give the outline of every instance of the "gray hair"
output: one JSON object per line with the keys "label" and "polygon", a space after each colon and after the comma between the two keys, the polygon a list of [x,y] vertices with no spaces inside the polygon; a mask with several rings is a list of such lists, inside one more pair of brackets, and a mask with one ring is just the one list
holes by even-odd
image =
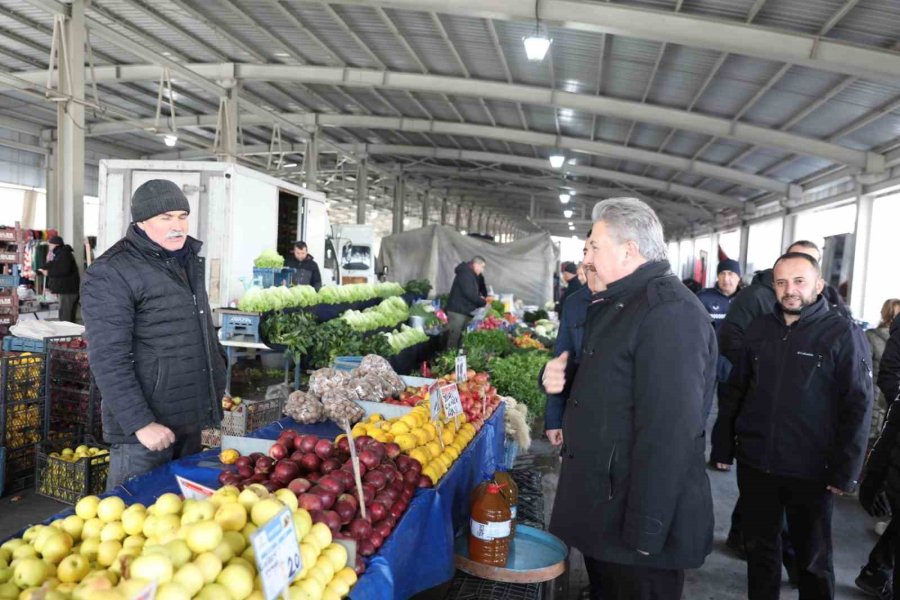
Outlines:
{"label": "gray hair", "polygon": [[629,197],[621,197],[607,199],[599,202],[593,207],[592,218],[594,222],[603,221],[609,226],[611,234],[618,243],[632,241],[636,244],[641,255],[649,261],[659,261],[667,259],[667,247],[664,240],[663,227],[658,217],[652,208],[644,202],[638,199]]}

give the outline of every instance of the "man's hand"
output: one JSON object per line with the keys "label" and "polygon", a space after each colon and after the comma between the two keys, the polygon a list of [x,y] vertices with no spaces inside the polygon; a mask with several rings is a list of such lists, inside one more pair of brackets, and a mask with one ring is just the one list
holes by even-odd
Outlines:
{"label": "man's hand", "polygon": [[838,496],[842,496],[848,493],[844,491],[832,486],[827,486],[827,490],[831,492],[833,494]]}
{"label": "man's hand", "polygon": [[153,451],[163,451],[175,442],[175,435],[168,427],[154,422],[136,431],[135,434],[139,442],[147,449]]}
{"label": "man's hand", "polygon": [[714,467],[715,467],[716,470],[721,471],[730,471],[731,469],[731,465],[724,463],[715,463]]}
{"label": "man's hand", "polygon": [[550,443],[554,446],[560,446],[563,442],[563,433],[561,429],[550,429],[545,432]]}
{"label": "man's hand", "polygon": [[568,352],[563,352],[560,356],[548,362],[545,367],[542,382],[547,393],[552,394],[556,394],[560,393],[564,390],[566,381],[565,377],[568,358]]}

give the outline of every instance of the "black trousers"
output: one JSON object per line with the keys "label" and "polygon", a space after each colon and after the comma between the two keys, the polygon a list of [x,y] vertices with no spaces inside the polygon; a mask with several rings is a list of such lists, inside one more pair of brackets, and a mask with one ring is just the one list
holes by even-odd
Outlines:
{"label": "black trousers", "polygon": [[112,444],[110,451],[110,465],[107,481],[107,492],[112,491],[130,477],[145,473],[157,467],[176,459],[198,453],[201,449],[201,433],[199,429],[186,432],[177,432],[175,442],[163,451],[151,451],[139,443]]}
{"label": "black trousers", "polygon": [[796,553],[796,567],[800,600],[833,600],[835,587],[831,531],[833,496],[824,482],[798,479],[764,473],[739,463],[737,474],[743,509],[743,529],[748,567],[748,600],[779,600],[782,570],[781,532],[786,515],[790,537]]}
{"label": "black trousers", "polygon": [[[785,568],[792,574],[795,566],[795,553],[790,538],[786,519],[784,519],[781,535],[782,561]],[[743,545],[742,514],[744,510],[742,503],[742,497],[739,495],[732,513],[731,522],[731,526],[728,537],[730,538],[737,537]]]}
{"label": "black trousers", "polygon": [[61,321],[66,321],[74,323],[76,318],[76,307],[79,295],[76,292],[71,294],[58,294],[60,304],[58,314],[58,319]]}
{"label": "black trousers", "polygon": [[684,582],[684,570],[669,570],[604,562],[585,556],[584,559],[590,582],[591,600],[639,600],[681,600]]}
{"label": "black trousers", "polygon": [[900,519],[894,519],[892,518],[887,528],[878,541],[870,554],[867,566],[873,570],[889,573],[894,569],[894,552],[895,540],[900,542]]}

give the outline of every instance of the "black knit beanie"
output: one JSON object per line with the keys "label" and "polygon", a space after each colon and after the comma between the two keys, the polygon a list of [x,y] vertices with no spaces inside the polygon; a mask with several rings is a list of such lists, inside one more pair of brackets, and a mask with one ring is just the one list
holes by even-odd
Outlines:
{"label": "black knit beanie", "polygon": [[131,204],[132,221],[137,223],[145,221],[165,212],[178,211],[190,212],[190,205],[180,187],[170,180],[156,179],[145,182],[134,193]]}

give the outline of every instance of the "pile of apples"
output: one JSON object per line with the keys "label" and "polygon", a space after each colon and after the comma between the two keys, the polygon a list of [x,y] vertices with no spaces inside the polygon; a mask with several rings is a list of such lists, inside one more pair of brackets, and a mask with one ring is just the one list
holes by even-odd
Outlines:
{"label": "pile of apples", "polygon": [[423,386],[418,388],[413,387],[409,387],[400,394],[399,398],[389,397],[382,402],[388,404],[413,407],[425,401],[428,393],[428,386]]}
{"label": "pile of apples", "polygon": [[373,554],[380,548],[403,514],[418,487],[431,487],[432,480],[422,475],[421,465],[402,455],[397,444],[384,444],[368,436],[356,437],[354,441],[359,463],[362,487],[362,501],[367,516],[363,517],[350,454],[350,440],[344,435],[333,441],[285,429],[269,450],[269,457],[258,453],[238,458],[233,465],[234,471],[224,469],[219,478],[220,484],[246,488],[258,485],[270,492],[281,493],[285,488],[296,496],[300,508],[308,511],[314,523],[326,525],[334,535],[356,540],[358,554],[365,557]]}
{"label": "pile of apples", "polygon": [[48,525],[33,525],[20,537],[0,545],[0,599],[43,600],[131,600],[152,582],[157,582],[156,600],[262,600],[264,596],[249,536],[286,506],[291,512],[302,561],[301,570],[289,589],[286,597],[337,600],[348,595],[358,576],[348,562],[347,550],[333,541],[332,532],[325,525],[313,523],[309,512],[299,507],[296,496],[287,489],[271,494],[261,485],[252,485],[243,491],[227,485],[204,500],[185,500],[172,493],[164,493],[149,508],[137,503],[127,507],[120,497],[86,496],[75,505],[75,513]]}
{"label": "pile of apples", "polygon": [[498,317],[490,316],[481,321],[477,326],[477,330],[488,330],[505,329],[507,325],[507,321]]}
{"label": "pile of apples", "polygon": [[237,396],[232,397],[225,395],[222,400],[222,405],[223,411],[228,412],[243,412],[243,407],[242,398]]}
{"label": "pile of apples", "polygon": [[472,424],[476,429],[476,431],[480,430],[486,420],[493,414],[500,402],[500,398],[494,387],[490,385],[490,377],[488,373],[479,372],[469,369],[467,375],[467,380],[463,382],[457,382],[455,373],[447,375],[439,380],[442,384],[456,383],[467,422]]}

